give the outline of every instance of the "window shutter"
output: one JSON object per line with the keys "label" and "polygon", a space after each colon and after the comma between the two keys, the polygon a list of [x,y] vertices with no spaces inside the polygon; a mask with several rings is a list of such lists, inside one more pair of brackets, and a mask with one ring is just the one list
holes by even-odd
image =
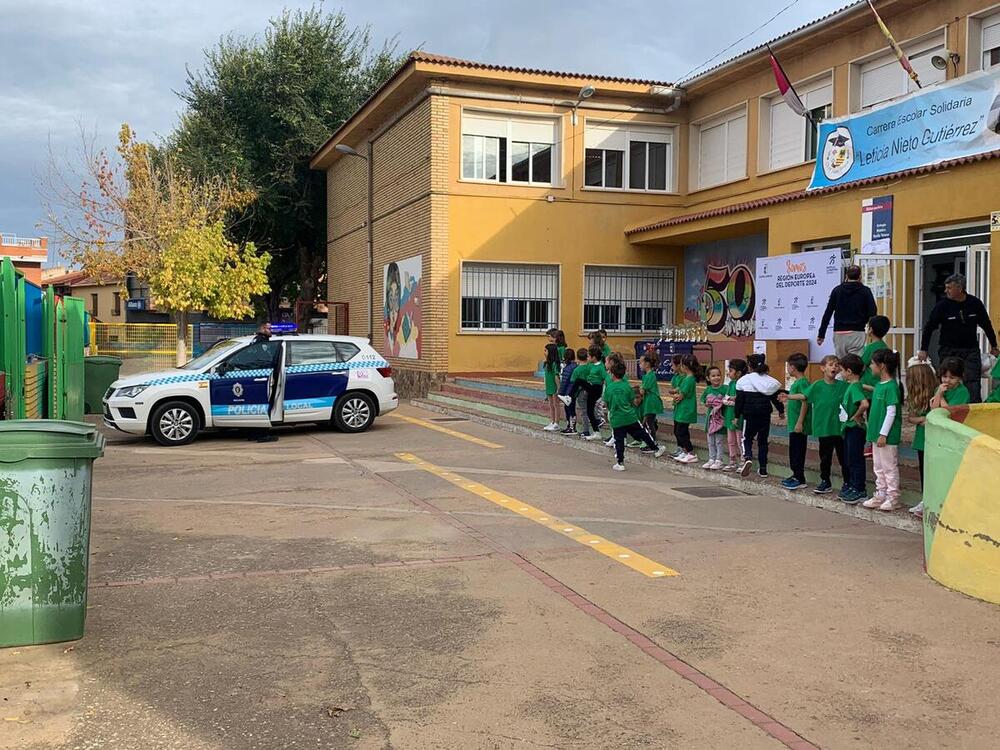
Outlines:
{"label": "window shutter", "polygon": [[640,141],[658,143],[672,143],[672,132],[668,130],[633,126],[628,129],[630,139]]}
{"label": "window shutter", "polygon": [[588,125],[585,134],[585,138],[586,148],[593,149],[615,150],[622,151],[626,150],[626,131],[621,128],[616,128],[608,126],[594,126]]}
{"label": "window shutter", "polygon": [[747,118],[745,114],[729,120],[727,138],[727,152],[725,176],[726,181],[746,177],[747,143]]}
{"label": "window shutter", "polygon": [[801,117],[792,111],[781,98],[772,101],[770,109],[771,114],[770,129],[770,169],[778,169],[799,163],[803,160],[805,127],[805,118]]}
{"label": "window shutter", "polygon": [[812,110],[824,106],[831,105],[833,100],[833,86],[830,84],[807,92],[802,98],[807,110]]}
{"label": "window shutter", "polygon": [[725,156],[726,146],[726,123],[721,123],[713,126],[700,128],[698,187],[705,187],[724,182],[726,166]]}
{"label": "window shutter", "polygon": [[893,55],[863,66],[861,74],[861,108],[868,108],[906,93],[904,78],[907,75]]}
{"label": "window shutter", "polygon": [[1000,46],[1000,14],[989,17],[983,21],[982,36],[982,48],[985,53]]}
{"label": "window shutter", "polygon": [[556,121],[540,119],[511,119],[511,141],[550,144],[556,143]]}
{"label": "window shutter", "polygon": [[503,138],[507,138],[507,120],[469,113],[464,113],[463,118],[462,129],[463,135],[474,135]]}
{"label": "window shutter", "polygon": [[[944,51],[944,46],[940,45],[909,57],[912,66],[918,75],[921,85],[926,86],[946,81],[946,71],[935,69],[931,63],[931,57]],[[918,91],[916,84],[907,76],[908,92]]]}

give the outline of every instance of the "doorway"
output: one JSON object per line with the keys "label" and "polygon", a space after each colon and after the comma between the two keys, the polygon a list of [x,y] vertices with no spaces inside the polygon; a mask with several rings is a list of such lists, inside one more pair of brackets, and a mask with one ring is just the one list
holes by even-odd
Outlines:
{"label": "doorway", "polygon": [[[921,307],[921,329],[929,318],[932,310],[945,296],[945,280],[954,274],[967,275],[967,263],[968,255],[966,247],[960,250],[938,251],[921,256],[921,271],[922,287],[920,291]],[[936,368],[940,362],[939,351],[939,332],[935,330],[927,352],[933,364]]]}

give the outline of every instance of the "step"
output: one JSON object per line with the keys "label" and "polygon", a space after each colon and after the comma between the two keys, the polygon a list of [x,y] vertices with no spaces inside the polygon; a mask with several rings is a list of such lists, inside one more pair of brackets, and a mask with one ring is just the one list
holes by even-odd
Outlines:
{"label": "step", "polygon": [[[861,505],[849,506],[837,501],[835,495],[818,495],[806,489],[793,492],[780,487],[772,474],[771,480],[762,480],[754,476],[746,479],[732,474],[720,472],[707,472],[698,465],[684,465],[664,458],[658,459],[630,450],[626,462],[691,477],[703,482],[710,479],[717,484],[735,489],[744,494],[774,497],[840,514],[914,534],[922,534],[922,523],[906,511],[887,513],[865,509]],[[539,430],[538,423],[474,408],[467,401],[449,405],[447,398],[430,398],[424,399],[412,399],[411,404],[416,407],[437,413],[463,418],[492,428],[557,444],[598,455],[608,459],[609,450],[602,443],[584,441],[578,438]],[[903,500],[908,506],[914,504],[920,499],[916,492],[904,491]]]}
{"label": "step", "polygon": [[[460,395],[456,387],[452,393],[430,393],[427,398],[429,402],[441,404],[448,407],[465,410],[536,427],[549,424],[548,409],[543,404],[538,408],[518,408],[513,399],[506,402],[482,396],[482,392],[473,391],[471,396]],[[773,432],[769,444],[769,462],[772,474],[783,476],[790,472],[788,457],[788,440],[786,436],[776,436]],[[916,462],[900,458],[900,479],[902,488],[906,491],[913,493],[914,503],[919,500],[920,488],[919,468]],[[691,426],[691,436],[692,442],[701,455],[707,457],[707,436],[703,422]],[[806,455],[807,479],[814,474],[810,469],[819,465],[818,442],[810,438]],[[668,418],[660,420],[658,439],[663,443],[670,446],[674,444],[672,433],[672,423]],[[833,475],[835,484],[840,473],[839,466],[834,458]],[[875,476],[869,462],[868,472],[870,480]],[[605,435],[610,436],[609,431],[605,430]]]}

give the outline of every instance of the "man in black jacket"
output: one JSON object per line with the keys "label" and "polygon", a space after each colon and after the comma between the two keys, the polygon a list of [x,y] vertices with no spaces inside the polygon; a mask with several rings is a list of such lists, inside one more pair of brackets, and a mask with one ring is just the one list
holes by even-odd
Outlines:
{"label": "man in black jacket", "polygon": [[945,298],[939,301],[932,310],[923,329],[918,359],[927,360],[928,350],[933,332],[940,327],[939,348],[939,358],[959,357],[965,364],[965,384],[969,390],[971,403],[981,403],[982,362],[977,329],[982,328],[988,340],[994,357],[1000,355],[996,335],[987,310],[981,300],[965,292],[966,278],[960,274],[954,274],[945,280]]}
{"label": "man in black jacket", "polygon": [[862,269],[854,264],[847,269],[845,282],[835,287],[830,296],[827,307],[822,318],[817,341],[818,345],[823,345],[831,318],[833,319],[835,353],[839,359],[849,354],[860,355],[866,344],[865,328],[868,322],[878,312],[874,297],[870,289],[861,283]]}

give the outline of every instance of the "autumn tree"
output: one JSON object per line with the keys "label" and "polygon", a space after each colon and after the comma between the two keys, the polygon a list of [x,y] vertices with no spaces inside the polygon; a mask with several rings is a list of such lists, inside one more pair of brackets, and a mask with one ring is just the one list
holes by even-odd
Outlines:
{"label": "autumn tree", "polygon": [[187,315],[202,311],[219,318],[243,318],[253,313],[252,298],[268,292],[267,269],[271,257],[250,242],[239,244],[228,236],[234,220],[256,197],[254,192],[241,185],[233,174],[194,175],[169,154],[157,153],[125,124],[120,129],[118,146],[114,152],[93,149],[93,140],[85,141],[82,153],[82,169],[73,180],[53,159],[46,197],[48,220],[66,255],[94,277],[118,279],[121,284],[129,274],[148,285],[155,307],[174,313],[177,323],[177,362],[181,365],[187,357]]}
{"label": "autumn tree", "polygon": [[326,273],[325,176],[308,168],[311,156],[401,64],[394,40],[375,45],[367,28],[352,28],[343,13],[315,8],[284,12],[270,21],[263,37],[227,37],[206,52],[202,69],[189,73],[186,85],[180,95],[186,106],[177,129],[167,139],[163,147],[197,175],[234,174],[255,196],[244,219],[230,233],[231,237],[250,242],[272,254],[269,276],[272,291],[267,301],[273,315],[281,298],[313,301],[326,295],[320,283]]}

